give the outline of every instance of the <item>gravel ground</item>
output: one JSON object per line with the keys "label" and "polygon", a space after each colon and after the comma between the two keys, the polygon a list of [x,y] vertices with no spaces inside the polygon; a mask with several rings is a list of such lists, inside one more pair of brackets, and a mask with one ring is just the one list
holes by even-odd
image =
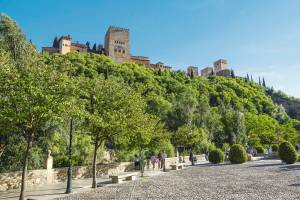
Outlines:
{"label": "gravel ground", "polygon": [[239,165],[224,164],[218,165],[204,164],[187,168],[183,170],[167,172],[161,175],[148,178],[140,179],[136,181],[126,182],[122,184],[111,184],[83,193],[75,194],[62,198],[65,200],[70,199],[74,200],[113,199],[167,199],[172,200],[176,199],[180,200],[187,199],[218,199],[225,200],[229,199],[248,200],[253,200],[257,199],[262,200],[279,200],[300,199],[300,163],[292,165],[283,165],[279,160],[265,160],[263,161],[254,161]]}

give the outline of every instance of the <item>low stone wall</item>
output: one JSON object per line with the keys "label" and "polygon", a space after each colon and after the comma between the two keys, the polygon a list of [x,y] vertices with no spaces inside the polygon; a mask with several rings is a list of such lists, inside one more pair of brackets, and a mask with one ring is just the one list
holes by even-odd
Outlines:
{"label": "low stone wall", "polygon": [[[4,191],[12,189],[16,189],[20,187],[22,173],[23,172],[20,171],[16,172],[4,173],[0,174],[0,191]],[[46,184],[47,182],[47,170],[31,170],[33,171],[28,171],[27,175],[28,179],[27,184],[30,185],[35,185]]]}
{"label": "low stone wall", "polygon": [[[50,184],[59,182],[66,181],[67,177],[67,172],[68,168],[54,168],[48,167],[48,169],[34,170],[29,170],[27,174],[27,185],[32,186],[46,184]],[[122,163],[99,164],[97,166],[97,176],[100,177],[103,175],[113,174],[117,174],[122,172],[134,170],[134,166],[132,162],[120,162]],[[4,191],[12,189],[16,189],[20,187],[22,173],[20,170],[16,172],[4,173],[0,174],[0,191]],[[92,166],[76,166],[72,168],[72,178],[75,179],[89,178],[92,177]],[[172,164],[179,163],[178,157],[166,158],[166,167],[169,168],[169,165]],[[199,161],[205,159],[204,155],[197,155],[197,160]],[[184,159],[186,163],[190,163],[189,156],[185,156]]]}
{"label": "low stone wall", "polygon": [[[53,169],[29,170],[27,174],[27,185],[30,186],[46,184],[50,184],[67,180],[67,172],[68,168],[55,168]],[[134,166],[132,162],[121,162],[123,163],[99,164],[97,166],[97,176],[99,177],[103,175],[112,174],[117,174],[126,171],[130,171],[134,169]],[[22,172],[18,171],[16,172],[4,173],[0,174],[0,191],[4,191],[12,189],[16,189],[20,187]],[[73,175],[73,179],[89,178],[92,177],[92,166],[77,166],[72,168]]]}

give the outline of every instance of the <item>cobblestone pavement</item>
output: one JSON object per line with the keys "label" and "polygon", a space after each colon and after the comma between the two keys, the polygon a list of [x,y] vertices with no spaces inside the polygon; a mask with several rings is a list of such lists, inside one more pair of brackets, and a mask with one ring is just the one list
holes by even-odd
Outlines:
{"label": "cobblestone pavement", "polygon": [[238,165],[225,164],[217,165],[204,164],[187,168],[183,170],[167,172],[161,175],[148,178],[140,179],[136,181],[126,182],[122,184],[109,184],[87,192],[70,195],[60,199],[70,200],[116,199],[166,199],[170,200],[177,199],[218,199],[225,200],[229,199],[246,200],[269,200],[279,200],[300,199],[300,163],[292,165],[283,165],[279,160],[264,160],[262,161],[256,161]]}

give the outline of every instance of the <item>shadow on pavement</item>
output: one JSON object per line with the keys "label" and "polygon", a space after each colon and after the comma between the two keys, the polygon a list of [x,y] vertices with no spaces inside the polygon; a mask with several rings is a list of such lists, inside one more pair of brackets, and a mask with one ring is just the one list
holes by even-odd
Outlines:
{"label": "shadow on pavement", "polygon": [[97,183],[97,187],[104,187],[106,185],[114,184],[109,180],[107,181]]}
{"label": "shadow on pavement", "polygon": [[231,163],[227,162],[226,163],[218,164],[207,163],[203,164],[199,164],[192,166],[189,167],[217,167],[221,166],[232,165]]}
{"label": "shadow on pavement", "polygon": [[300,186],[300,183],[296,183],[288,185],[289,186],[296,187]]}
{"label": "shadow on pavement", "polygon": [[4,199],[11,199],[14,198],[12,199],[19,198],[19,195],[15,196],[12,196],[0,197],[1,200]]}
{"label": "shadow on pavement", "polygon": [[250,166],[248,167],[250,168],[254,168],[265,167],[280,166],[284,164],[281,163],[274,163],[270,164],[261,164]]}
{"label": "shadow on pavement", "polygon": [[291,165],[285,165],[281,167],[280,168],[281,171],[289,171],[300,170],[300,165],[298,164],[293,164]]}

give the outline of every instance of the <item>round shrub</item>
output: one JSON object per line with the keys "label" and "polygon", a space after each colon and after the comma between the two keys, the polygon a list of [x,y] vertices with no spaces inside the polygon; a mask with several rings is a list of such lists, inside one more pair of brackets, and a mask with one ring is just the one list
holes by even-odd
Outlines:
{"label": "round shrub", "polygon": [[224,157],[225,159],[224,153],[219,149],[213,149],[215,150],[211,150],[209,153],[209,157],[208,155],[209,162],[213,163],[214,164],[220,163],[224,162]]}
{"label": "round shrub", "polygon": [[232,146],[229,153],[229,159],[232,164],[240,164],[245,162],[249,159],[248,158],[247,154],[243,146],[239,144],[236,144]]}
{"label": "round shrub", "polygon": [[263,146],[259,146],[261,145],[255,147],[255,148],[257,151],[257,153],[262,154],[264,153],[264,149]]}
{"label": "round shrub", "polygon": [[279,145],[278,144],[274,144],[273,146],[272,144],[272,151],[274,152],[278,152],[279,148]]}
{"label": "round shrub", "polygon": [[288,164],[292,164],[295,163],[298,159],[298,155],[294,147],[291,143],[287,142],[284,142],[280,144],[278,154],[279,152],[279,157],[280,157],[282,161]]}

